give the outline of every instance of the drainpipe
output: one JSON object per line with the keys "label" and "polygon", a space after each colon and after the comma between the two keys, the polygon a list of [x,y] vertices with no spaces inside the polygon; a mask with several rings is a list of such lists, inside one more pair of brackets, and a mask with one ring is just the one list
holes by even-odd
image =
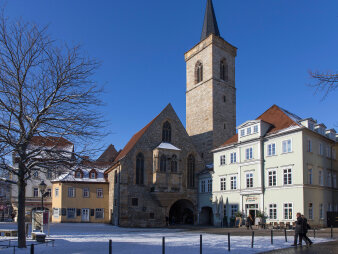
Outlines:
{"label": "drainpipe", "polygon": [[331,176],[331,188],[332,194],[331,192],[332,200],[332,210],[331,208],[332,212],[331,210],[332,213],[334,209],[334,192],[333,177],[333,147],[331,144],[330,149],[331,151],[330,156],[331,154],[330,158]]}
{"label": "drainpipe", "polygon": [[262,211],[264,214],[265,201],[264,203],[265,199],[264,195],[265,193],[265,173],[264,168],[265,170],[264,164],[265,160],[264,159],[264,148],[265,150],[264,143],[264,139],[262,136],[260,139],[261,152],[260,157],[261,155],[261,179],[262,197]]}

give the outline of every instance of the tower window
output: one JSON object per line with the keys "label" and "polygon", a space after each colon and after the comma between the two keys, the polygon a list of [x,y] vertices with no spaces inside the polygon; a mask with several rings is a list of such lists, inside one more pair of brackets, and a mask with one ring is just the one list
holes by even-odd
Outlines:
{"label": "tower window", "polygon": [[160,159],[160,171],[162,172],[166,172],[167,157],[164,155],[162,155]]}
{"label": "tower window", "polygon": [[136,158],[136,184],[143,184],[144,182],[144,157],[142,153],[139,153]]}
{"label": "tower window", "polygon": [[195,159],[193,155],[189,155],[187,161],[187,182],[188,188],[192,188],[194,187],[194,183],[195,167]]}
{"label": "tower window", "polygon": [[162,141],[165,142],[170,143],[171,141],[171,126],[169,122],[167,121],[163,124],[162,133]]}
{"label": "tower window", "polygon": [[228,81],[228,65],[226,59],[222,59],[220,63],[220,79],[226,81]]}
{"label": "tower window", "polygon": [[202,63],[198,61],[196,64],[195,71],[195,82],[196,84],[203,81],[203,67]]}

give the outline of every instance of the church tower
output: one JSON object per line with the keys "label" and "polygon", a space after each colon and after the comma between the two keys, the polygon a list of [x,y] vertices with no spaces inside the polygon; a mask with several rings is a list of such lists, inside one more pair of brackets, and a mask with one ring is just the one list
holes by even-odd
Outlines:
{"label": "church tower", "polygon": [[233,46],[222,38],[220,35],[214,10],[212,0],[207,0],[207,4],[201,38],[200,42],[185,54],[187,82],[186,99],[186,128],[202,158],[209,164],[213,162],[211,150],[221,145],[228,139],[236,133],[236,99],[235,76],[235,59],[237,52],[237,48]]}

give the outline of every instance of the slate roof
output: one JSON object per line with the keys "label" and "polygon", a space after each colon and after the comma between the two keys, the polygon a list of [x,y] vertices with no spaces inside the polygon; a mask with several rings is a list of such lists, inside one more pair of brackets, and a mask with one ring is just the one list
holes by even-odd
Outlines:
{"label": "slate roof", "polygon": [[213,0],[208,0],[207,3],[205,14],[203,27],[201,37],[201,41],[202,41],[207,38],[210,34],[213,34],[220,37],[220,33],[219,31],[217,22],[212,1]]}
{"label": "slate roof", "polygon": [[[276,105],[274,105],[271,107],[256,119],[258,120],[262,120],[270,124],[271,124],[271,126],[269,130],[268,130],[266,134],[270,134],[275,133],[284,129],[286,129],[292,126],[299,126],[301,125],[297,122],[301,120],[301,118],[294,114],[289,112],[289,111],[283,109]],[[219,147],[223,147],[238,142],[238,134],[236,134],[229,139],[222,145]]]}
{"label": "slate roof", "polygon": [[113,144],[109,145],[108,147],[97,160],[97,162],[113,162],[118,155],[118,153]]}

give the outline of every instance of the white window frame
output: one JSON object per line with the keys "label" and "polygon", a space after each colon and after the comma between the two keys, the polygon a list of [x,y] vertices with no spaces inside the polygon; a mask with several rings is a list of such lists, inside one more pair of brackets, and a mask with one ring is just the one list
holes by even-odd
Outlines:
{"label": "white window frame", "polygon": [[[266,184],[270,187],[277,186],[277,169],[270,169],[272,170],[268,170],[268,184]],[[272,180],[271,183],[272,181],[272,185],[270,185],[270,178],[271,176]],[[270,176],[270,172],[272,175]],[[274,182],[276,183],[274,184],[273,184]],[[274,179],[275,181],[273,181]]]}
{"label": "white window frame", "polygon": [[323,169],[319,169],[318,174],[318,176],[319,180],[318,178],[319,184],[320,186],[324,186],[324,173]]}
{"label": "white window frame", "polygon": [[103,198],[104,197],[103,192],[103,188],[97,188],[96,190],[97,198]]}
{"label": "white window frame", "polygon": [[221,177],[220,180],[220,189],[221,191],[225,191],[226,189],[226,177]]}
{"label": "white window frame", "polygon": [[234,175],[230,176],[230,189],[233,190],[237,190],[237,175]]}
{"label": "white window frame", "polygon": [[[39,188],[35,187],[33,189],[33,197],[39,197]],[[35,196],[35,194],[36,194],[36,195]]]}
{"label": "white window frame", "polygon": [[259,128],[258,125],[254,125],[253,128],[253,133],[258,133],[259,132]]}
{"label": "white window frame", "polygon": [[275,156],[276,154],[276,143],[271,143],[267,145],[267,152],[268,156]]}
{"label": "white window frame", "polygon": [[[278,216],[277,213],[278,212],[277,205],[276,203],[272,203],[274,204],[269,204],[269,219],[272,220],[277,220],[278,217],[276,216]],[[273,217],[271,217],[271,210],[273,214]]]}
{"label": "white window frame", "polygon": [[212,192],[212,179],[208,179],[207,182],[207,191],[208,193]]}
{"label": "white window frame", "polygon": [[[88,187],[84,187],[86,188],[83,188],[83,197],[85,198],[89,198],[90,196],[90,192]],[[86,194],[88,195],[85,195]]]}
{"label": "white window frame", "polygon": [[[292,167],[287,167],[282,169],[283,171],[283,185],[292,185],[293,183],[292,170],[293,172]],[[287,179],[286,177],[287,183],[285,183],[285,182],[285,175],[287,175]],[[291,179],[290,183],[289,184],[289,179]],[[285,171],[285,170],[287,170],[286,174]],[[290,173],[289,171],[290,169]]]}
{"label": "white window frame", "polygon": [[254,186],[254,173],[252,172],[247,172],[246,175],[246,188],[253,188]]}
{"label": "white window frame", "polygon": [[245,156],[246,160],[252,160],[253,158],[253,148],[251,147],[249,147],[245,149]]}
{"label": "white window frame", "polygon": [[287,153],[291,153],[292,151],[292,140],[291,138],[289,139],[283,140],[282,143],[282,152],[283,154]]}
{"label": "white window frame", "polygon": [[245,129],[241,129],[240,131],[241,135],[241,137],[245,136]]}
{"label": "white window frame", "polygon": [[220,165],[222,166],[226,164],[226,155],[221,155],[220,158]]}
{"label": "white window frame", "polygon": [[[235,217],[235,214],[238,212],[239,206],[238,204],[231,204],[230,207],[230,211],[231,217]],[[234,209],[235,208],[237,209]]]}
{"label": "white window frame", "polygon": [[319,143],[319,155],[323,156],[324,154],[324,147],[323,143]]}
{"label": "white window frame", "polygon": [[252,133],[251,127],[247,127],[249,128],[246,128],[246,133],[247,135],[251,135]]}
{"label": "white window frame", "polygon": [[73,187],[68,187],[68,197],[71,198],[75,198],[76,196],[75,192],[76,192],[75,188]]}
{"label": "white window frame", "polygon": [[[294,207],[292,202],[287,202],[287,203],[283,203],[283,219],[286,220],[293,220],[293,213],[294,213],[293,211]],[[285,209],[288,209],[288,215],[290,214],[290,211],[289,213],[290,207],[288,206],[289,207],[285,207],[286,204],[288,205],[292,204],[291,205],[291,217],[290,219],[289,215],[286,219],[285,214]]]}
{"label": "white window frame", "polygon": [[59,188],[55,188],[54,192],[54,196],[57,197],[59,197]]}
{"label": "white window frame", "polygon": [[[95,219],[104,219],[104,208],[96,208],[95,211]],[[100,213],[102,213],[102,217],[100,216],[101,217],[97,217],[98,211],[100,215]]]}
{"label": "white window frame", "polygon": [[312,185],[313,183],[313,172],[312,168],[308,168],[308,184]]}
{"label": "white window frame", "polygon": [[232,164],[237,162],[237,156],[236,152],[232,152],[230,155],[230,163]]}
{"label": "white window frame", "polygon": [[306,148],[307,152],[312,152],[313,151],[312,148],[312,140],[311,139],[307,139]]}
{"label": "white window frame", "polygon": [[59,218],[60,214],[60,208],[53,208],[53,217],[58,218]]}
{"label": "white window frame", "polygon": [[319,207],[319,217],[320,219],[324,219],[324,204],[320,204]]}

